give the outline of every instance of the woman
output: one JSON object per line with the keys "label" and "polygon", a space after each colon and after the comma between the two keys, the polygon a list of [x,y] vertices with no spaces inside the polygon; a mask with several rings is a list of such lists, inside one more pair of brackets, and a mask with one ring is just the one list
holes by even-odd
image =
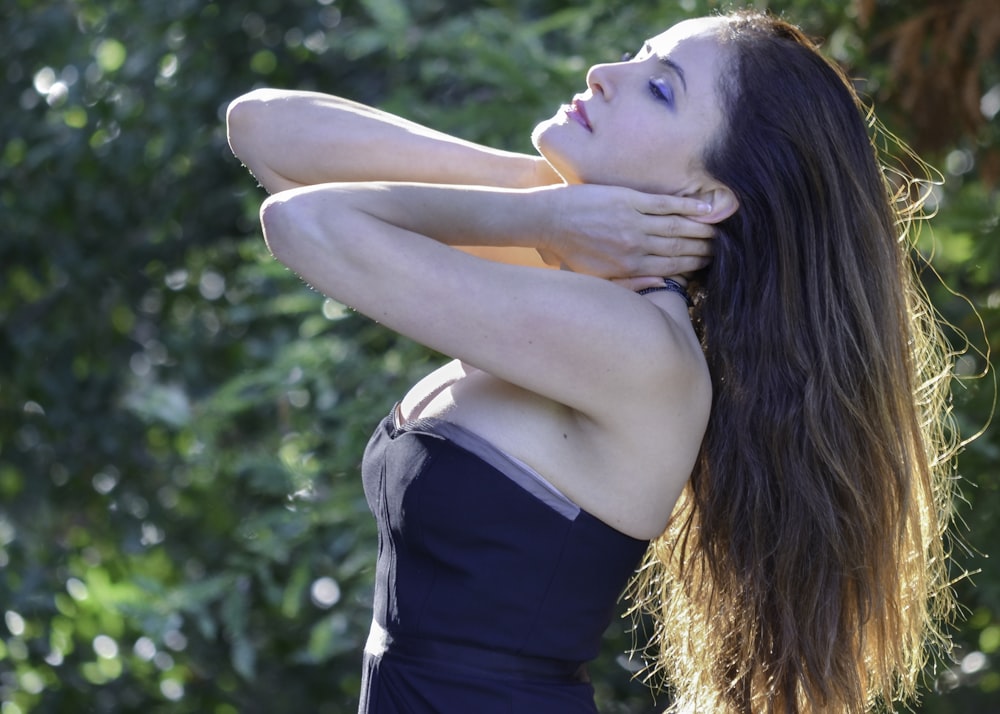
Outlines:
{"label": "woman", "polygon": [[[362,712],[594,712],[593,695],[582,663],[593,657],[615,601],[643,553],[646,559],[631,589],[635,610],[654,616],[653,666],[667,674],[678,712],[864,712],[877,703],[911,695],[939,614],[948,607],[942,541],[947,505],[941,400],[948,386],[939,333],[916,290],[890,197],[851,85],[796,28],[762,14],[740,14],[686,21],[647,41],[635,59],[590,68],[585,91],[532,134],[540,159],[491,151],[343,100],[301,93],[255,92],[234,102],[228,115],[231,147],[272,195],[260,211],[265,237],[275,256],[324,293],[455,359],[414,386],[379,427],[366,450],[362,477],[381,530],[374,621],[367,648]],[[704,240],[715,226],[715,254],[690,311],[683,285],[707,260]]]}

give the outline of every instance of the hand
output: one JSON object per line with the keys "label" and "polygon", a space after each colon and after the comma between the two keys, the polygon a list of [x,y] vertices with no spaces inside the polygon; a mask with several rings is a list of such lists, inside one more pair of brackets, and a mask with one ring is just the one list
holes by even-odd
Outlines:
{"label": "hand", "polygon": [[699,270],[709,264],[713,250],[711,239],[715,233],[714,226],[698,218],[710,213],[711,207],[695,199],[674,196],[648,194],[621,187],[593,185],[573,185],[546,189],[551,219],[536,251],[547,264],[560,266],[578,272],[614,280],[636,290],[661,284],[663,277],[681,275]]}

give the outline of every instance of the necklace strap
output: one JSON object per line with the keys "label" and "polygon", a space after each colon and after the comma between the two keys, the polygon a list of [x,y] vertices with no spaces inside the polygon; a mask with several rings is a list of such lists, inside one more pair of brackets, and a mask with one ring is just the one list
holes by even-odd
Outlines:
{"label": "necklace strap", "polygon": [[637,294],[642,295],[654,292],[665,291],[676,293],[684,299],[689,309],[693,304],[691,299],[685,288],[678,282],[670,278],[663,278],[664,285],[647,288],[637,291]]}

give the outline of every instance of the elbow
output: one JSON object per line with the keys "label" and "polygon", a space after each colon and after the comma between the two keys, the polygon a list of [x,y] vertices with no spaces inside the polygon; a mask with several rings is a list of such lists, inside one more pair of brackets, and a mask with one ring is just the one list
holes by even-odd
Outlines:
{"label": "elbow", "polygon": [[352,239],[362,231],[349,204],[338,192],[327,187],[305,187],[279,193],[265,199],[260,210],[260,221],[265,242],[273,257],[317,290],[338,299],[344,299],[347,281],[363,272],[370,261],[364,257],[369,252],[358,247],[359,241]]}
{"label": "elbow", "polygon": [[329,201],[323,201],[322,192],[311,189],[297,189],[272,195],[263,202],[260,209],[260,221],[265,244],[273,257],[313,286],[324,292],[332,285],[333,276],[338,272],[343,245],[341,241],[344,233],[330,227],[331,220],[336,226],[336,220],[325,213],[324,209],[329,207]]}
{"label": "elbow", "polygon": [[266,130],[265,118],[268,101],[274,96],[274,90],[266,89],[256,89],[231,101],[226,110],[226,126],[229,145],[234,154],[246,165],[252,167],[256,155],[255,148],[261,145],[260,136]]}
{"label": "elbow", "polygon": [[260,222],[265,243],[273,256],[279,261],[290,267],[295,261],[294,235],[299,231],[297,213],[292,198],[281,193],[270,197],[263,202],[260,209]]}
{"label": "elbow", "polygon": [[317,201],[320,196],[319,192],[311,189],[295,189],[271,195],[261,205],[259,217],[265,244],[274,258],[301,275],[308,272],[319,255],[328,250],[337,232],[330,229],[324,218],[322,204],[331,202]]}
{"label": "elbow", "polygon": [[254,125],[259,114],[260,102],[255,96],[256,91],[238,97],[229,104],[226,113],[226,124],[227,136],[230,148],[236,157],[247,163],[246,156],[247,150],[250,143],[249,138],[253,132]]}

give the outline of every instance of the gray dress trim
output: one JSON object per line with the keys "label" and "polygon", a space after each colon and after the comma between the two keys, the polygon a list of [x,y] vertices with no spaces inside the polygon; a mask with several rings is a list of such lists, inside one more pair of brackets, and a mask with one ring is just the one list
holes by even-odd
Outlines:
{"label": "gray dress trim", "polygon": [[479,435],[459,425],[442,419],[432,418],[417,419],[405,424],[399,424],[398,411],[394,410],[393,421],[398,432],[422,432],[441,436],[461,448],[477,456],[562,516],[574,521],[582,509],[531,467],[522,461],[501,450]]}

